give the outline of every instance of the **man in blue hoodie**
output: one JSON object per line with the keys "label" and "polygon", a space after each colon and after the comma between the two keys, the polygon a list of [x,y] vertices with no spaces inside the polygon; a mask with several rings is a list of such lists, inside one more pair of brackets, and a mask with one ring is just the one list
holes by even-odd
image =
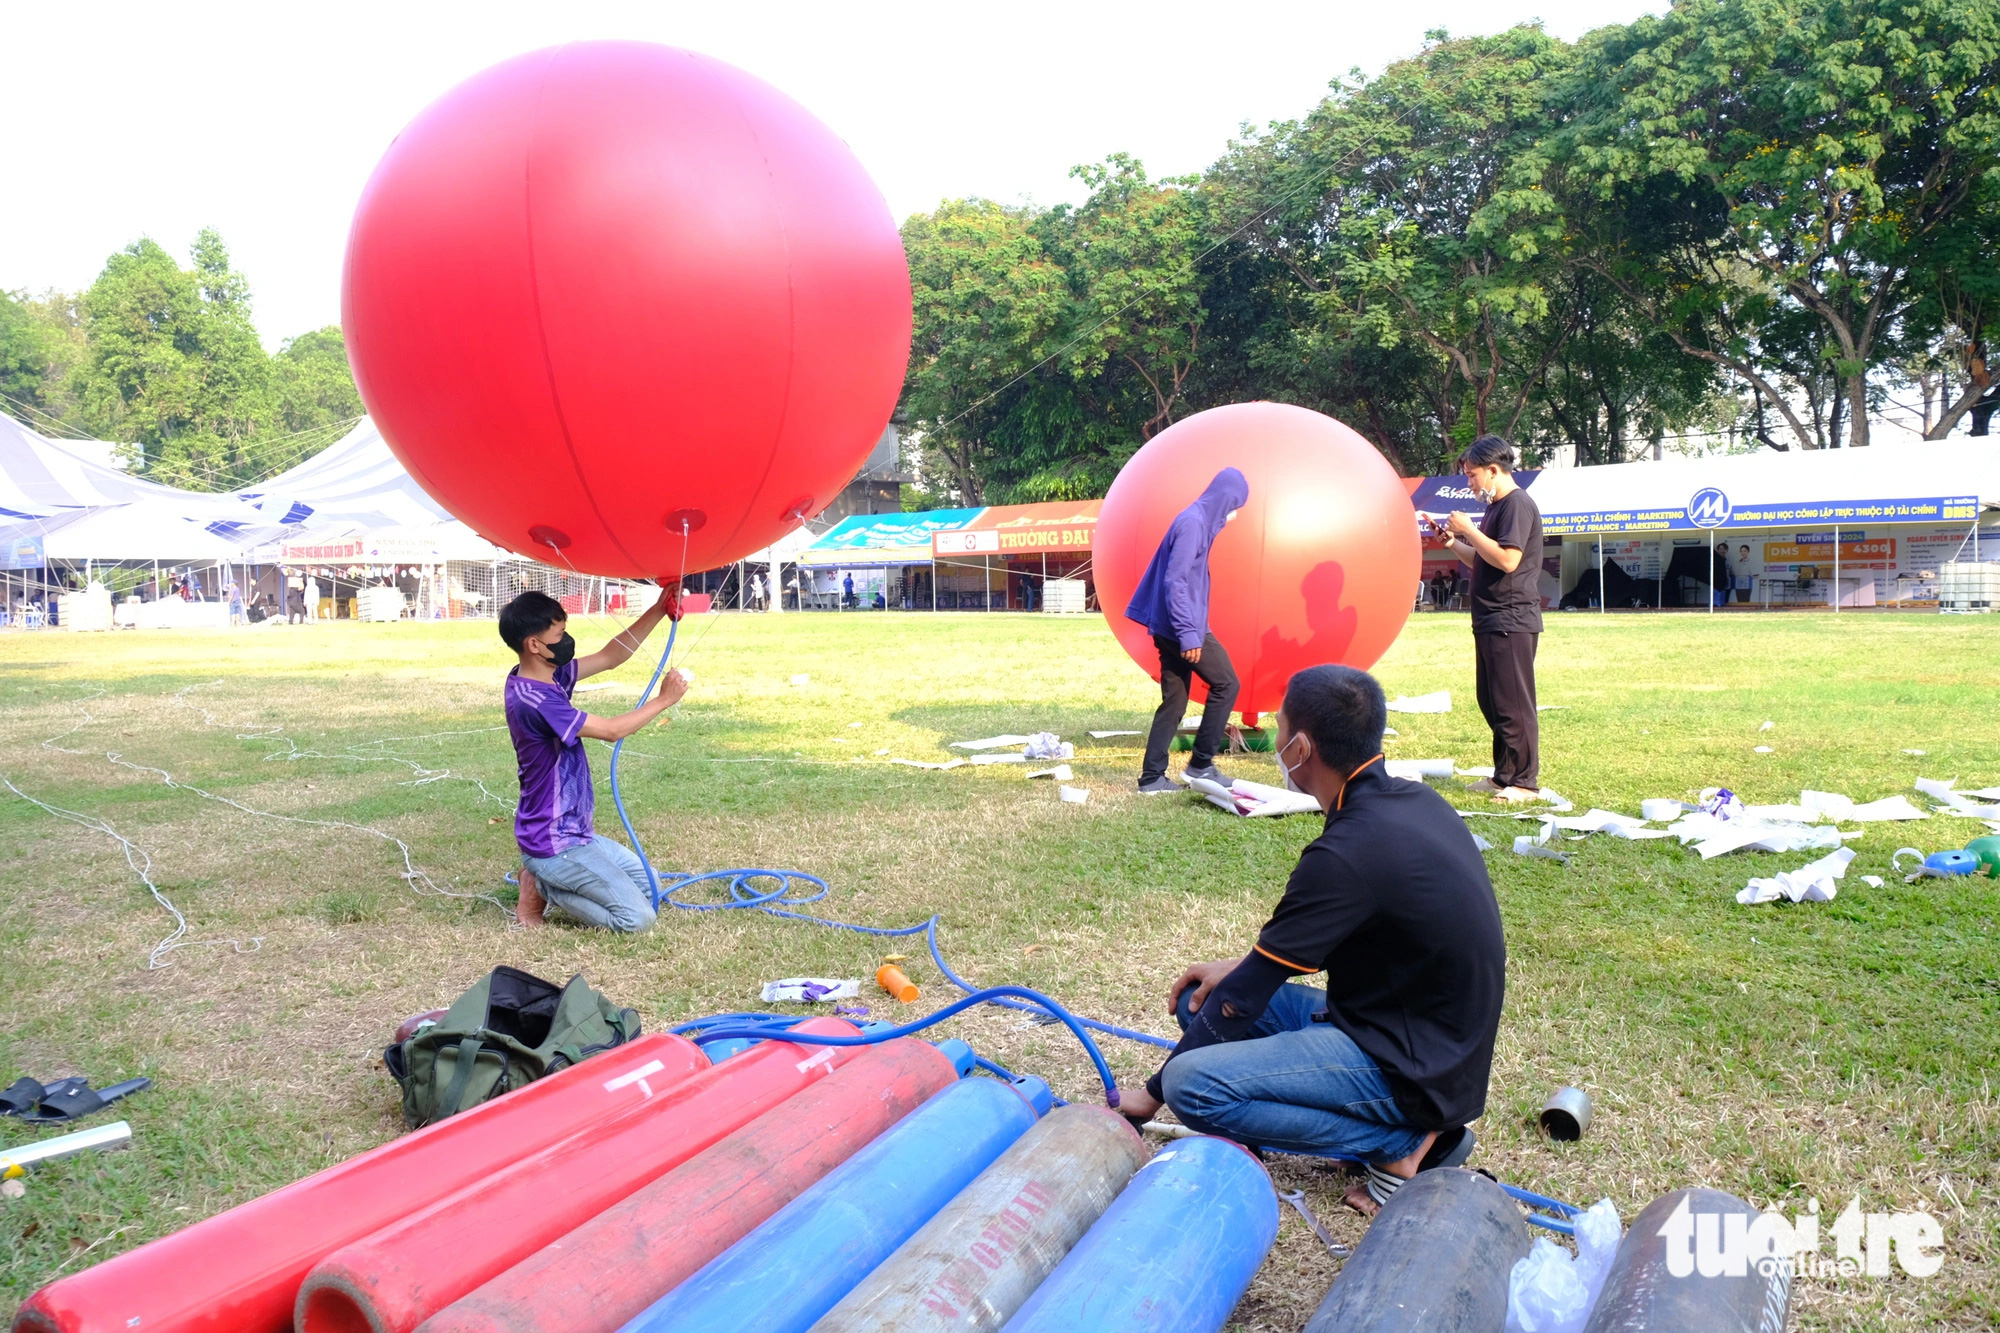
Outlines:
{"label": "man in blue hoodie", "polygon": [[1207,628],[1210,581],[1208,558],[1213,542],[1248,497],[1247,481],[1237,469],[1227,468],[1215,475],[1199,498],[1174,518],[1126,608],[1125,616],[1149,628],[1160,656],[1162,700],[1150,730],[1138,787],[1143,795],[1183,790],[1166,776],[1169,747],[1187,709],[1193,677],[1199,674],[1209,691],[1185,778],[1228,782],[1214,764],[1240,686],[1225,649]]}

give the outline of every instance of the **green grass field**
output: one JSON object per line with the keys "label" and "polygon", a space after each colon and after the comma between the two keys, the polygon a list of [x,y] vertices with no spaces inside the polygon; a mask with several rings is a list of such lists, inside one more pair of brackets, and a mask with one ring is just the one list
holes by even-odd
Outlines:
{"label": "green grass field", "polygon": [[[513,759],[497,710],[506,656],[490,625],[341,625],[243,632],[0,635],[0,772],[31,797],[105,821],[151,858],[153,879],[189,921],[182,947],[147,965],[172,923],[135,877],[119,842],[0,792],[0,1078],[85,1072],[100,1084],[144,1072],[158,1085],[125,1105],[135,1149],[51,1166],[0,1207],[0,1307],[43,1283],[386,1140],[401,1123],[379,1052],[398,1019],[447,1000],[499,962],[560,980],[578,970],[658,1027],[705,1012],[754,1006],[760,981],[796,973],[867,977],[886,943],[748,912],[668,912],[651,934],[623,939],[561,926],[526,934],[482,894],[511,902]],[[1511,855],[1512,824],[1479,819],[1510,942],[1509,995],[1476,1166],[1582,1204],[1609,1195],[1627,1219],[1659,1192],[1698,1182],[1791,1208],[1926,1209],[1945,1225],[1946,1262],[1938,1276],[1801,1283],[1795,1328],[1990,1327],[2000,1322],[1994,1068],[2000,1003],[1994,880],[1860,883],[1902,845],[1957,846],[1984,830],[1974,821],[1869,825],[1835,903],[1741,908],[1733,899],[1748,877],[1798,865],[1817,853],[1700,858],[1672,842],[1567,842],[1570,866]],[[663,867],[795,866],[833,884],[819,910],[843,920],[901,926],[940,912],[946,954],[971,979],[1036,986],[1097,1017],[1168,1033],[1164,990],[1185,962],[1246,950],[1314,822],[1236,819],[1186,797],[1137,798],[1135,739],[1089,742],[1086,730],[1142,727],[1158,696],[1094,616],[727,616],[689,630],[696,687],[673,721],[628,746],[625,791],[649,851]],[[1923,615],[1611,616],[1552,616],[1541,659],[1545,781],[1577,803],[1636,813],[1639,800],[1727,784],[1754,801],[1794,800],[1804,786],[1869,798],[1907,792],[1918,775],[2000,784],[2000,624]],[[1392,718],[1391,756],[1489,763],[1463,616],[1417,618],[1377,671],[1391,695],[1453,689],[1455,712]],[[1298,1330],[1336,1270],[1289,1209],[1275,1249],[1236,1316],[1243,1330]],[[943,759],[950,740],[1047,729],[1079,741],[1080,807],[1010,765],[920,772],[876,756]],[[1091,1072],[1067,1035],[996,1009],[946,1028],[1074,1098],[1093,1097]],[[1598,1118],[1582,1144],[1552,1145],[1533,1126],[1542,1098],[1565,1082],[1589,1089]],[[1344,1180],[1291,1158],[1272,1168],[1350,1242],[1364,1225],[1337,1205]],[[646,677],[635,660],[585,706],[622,712]],[[1108,1041],[1120,1077],[1143,1079],[1156,1052]],[[920,955],[909,964],[928,1008],[953,994]],[[616,832],[598,746],[599,828]],[[1270,757],[1233,760],[1242,775],[1276,781]],[[573,625],[588,650],[612,627]]]}

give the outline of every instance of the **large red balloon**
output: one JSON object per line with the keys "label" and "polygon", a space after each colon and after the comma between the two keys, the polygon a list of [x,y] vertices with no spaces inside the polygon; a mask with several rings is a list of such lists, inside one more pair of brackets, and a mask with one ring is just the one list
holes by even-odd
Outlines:
{"label": "large red balloon", "polygon": [[1174,517],[1225,467],[1237,467],[1248,481],[1249,499],[1211,547],[1210,629],[1228,652],[1243,686],[1237,706],[1244,713],[1274,712],[1293,672],[1323,662],[1370,668],[1395,640],[1409,615],[1420,575],[1421,548],[1407,490],[1382,455],[1359,434],[1327,416],[1294,406],[1260,402],[1213,408],[1177,423],[1147,443],[1124,465],[1104,500],[1092,548],[1096,587],[1106,619],[1128,654],[1157,680],[1160,659],[1147,629],[1123,615],[1132,592]]}
{"label": "large red balloon", "polygon": [[911,294],[901,239],[882,197],[845,143],[786,95],[735,68],[685,50],[603,41],[537,51],[483,71],[430,106],[395,140],[366,186],[349,235],[342,310],[349,354],[362,397],[389,445],[427,492],[490,541],[551,563],[617,577],[713,568],[766,545],[827,504],[859,467],[885,427],[901,386],[911,335]]}

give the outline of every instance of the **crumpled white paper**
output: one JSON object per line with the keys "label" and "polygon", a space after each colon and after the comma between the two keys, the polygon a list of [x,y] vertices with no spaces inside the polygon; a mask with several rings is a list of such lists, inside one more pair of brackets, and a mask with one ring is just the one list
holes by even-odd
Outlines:
{"label": "crumpled white paper", "polygon": [[2000,789],[1991,788],[1963,793],[1954,790],[1956,779],[1942,780],[1918,778],[1914,784],[1917,790],[1940,801],[1940,811],[1961,817],[1982,819],[2000,817],[2000,804],[1981,804],[1972,797],[1993,797],[2000,794]]}
{"label": "crumpled white paper", "polygon": [[1634,840],[1656,839],[1671,836],[1668,831],[1646,828],[1647,820],[1594,808],[1580,816],[1547,818],[1544,822],[1556,828],[1586,832],[1603,832],[1613,836]]}
{"label": "crumpled white paper", "polygon": [[1832,819],[1854,822],[1878,822],[1929,818],[1927,814],[1911,804],[1907,798],[1899,794],[1868,803],[1858,803],[1843,794],[1806,790],[1801,793],[1799,804],[1809,811],[1816,811]]}
{"label": "crumpled white paper", "polygon": [[1387,711],[1407,713],[1446,713],[1451,711],[1452,703],[1451,693],[1448,689],[1423,695],[1411,697],[1399,696],[1386,704]]}
{"label": "crumpled white paper", "polygon": [[1061,741],[1060,737],[1050,732],[1038,732],[1028,740],[1024,752],[1025,758],[1039,760],[1060,760],[1073,758],[1076,752],[1073,743]]}
{"label": "crumpled white paper", "polygon": [[1667,829],[1685,844],[1692,843],[1703,860],[1747,848],[1778,852],[1838,848],[1846,834],[1833,825],[1810,825],[1760,820],[1742,816],[1724,820],[1698,810],[1687,815]]}
{"label": "crumpled white paper", "polygon": [[1022,763],[1027,761],[1028,756],[1022,753],[1010,753],[1002,754],[981,753],[972,755],[969,762],[974,765],[984,765]]}
{"label": "crumpled white paper", "polygon": [[1389,776],[1401,779],[1416,780],[1437,777],[1450,777],[1454,775],[1455,760],[1448,759],[1402,759],[1385,761],[1385,770]]}
{"label": "crumpled white paper", "polygon": [[1795,870],[1782,872],[1775,876],[1752,878],[1736,896],[1739,904],[1752,905],[1781,900],[1825,902],[1833,900],[1838,891],[1837,883],[1856,855],[1853,849],[1844,847]]}
{"label": "crumpled white paper", "polygon": [[1089,789],[1065,785],[1060,787],[1060,798],[1063,803],[1085,804],[1089,798]]}
{"label": "crumpled white paper", "polygon": [[1194,779],[1186,785],[1217,806],[1238,815],[1249,817],[1273,817],[1299,813],[1321,813],[1319,805],[1313,797],[1284,788],[1238,779],[1228,786],[1204,779]]}
{"label": "crumpled white paper", "polygon": [[1049,777],[1061,782],[1067,782],[1072,780],[1074,775],[1069,764],[1060,764],[1053,767],[1028,773],[1026,776],[1030,779]]}
{"label": "crumpled white paper", "polygon": [[1026,735],[1016,735],[1008,734],[973,740],[948,743],[950,747],[972,751],[988,750],[1028,744],[1034,737]]}

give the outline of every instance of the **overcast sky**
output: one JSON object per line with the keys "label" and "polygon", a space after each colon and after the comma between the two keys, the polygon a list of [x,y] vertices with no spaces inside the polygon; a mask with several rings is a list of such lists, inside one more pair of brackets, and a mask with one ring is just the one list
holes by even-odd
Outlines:
{"label": "overcast sky", "polygon": [[146,234],[183,259],[199,228],[217,227],[252,286],[259,326],[268,344],[337,321],[339,273],[347,223],[363,182],[388,141],[418,110],[465,77],[510,55],[570,40],[615,37],[682,45],[734,63],[788,91],[852,144],[899,218],[961,195],[1050,203],[1077,196],[1068,168],[1119,150],[1136,153],[1154,175],[1198,171],[1213,161],[1242,124],[1294,118],[1318,101],[1330,80],[1356,66],[1371,72],[1415,50],[1430,27],[1468,35],[1535,19],[1563,38],[1665,6],[1633,0],[1432,0],[1428,3],[1101,4],[1011,0],[998,4],[568,3],[452,5],[406,0],[319,5],[15,4],[7,6],[4,100],[9,186],[0,217],[0,289],[84,288],[113,251]]}

